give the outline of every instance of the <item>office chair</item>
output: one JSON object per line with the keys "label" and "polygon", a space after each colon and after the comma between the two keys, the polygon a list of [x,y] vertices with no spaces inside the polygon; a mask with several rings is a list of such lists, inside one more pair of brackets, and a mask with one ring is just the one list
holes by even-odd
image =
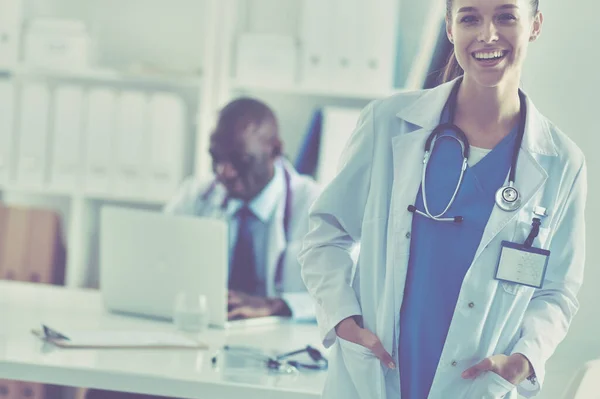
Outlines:
{"label": "office chair", "polygon": [[[64,284],[64,278],[66,253],[62,238],[60,216],[55,212],[49,210],[7,206],[0,204],[0,279],[60,285]],[[41,384],[4,380],[0,380],[0,398],[54,399],[60,397],[60,387]]]}

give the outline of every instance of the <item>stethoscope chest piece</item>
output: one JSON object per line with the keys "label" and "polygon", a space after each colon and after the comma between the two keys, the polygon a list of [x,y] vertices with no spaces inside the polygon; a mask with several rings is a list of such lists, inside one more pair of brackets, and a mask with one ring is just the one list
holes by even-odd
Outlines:
{"label": "stethoscope chest piece", "polygon": [[511,212],[517,210],[520,206],[521,202],[521,198],[518,191],[511,185],[507,186],[504,186],[497,190],[495,197],[495,201],[498,207],[504,211]]}

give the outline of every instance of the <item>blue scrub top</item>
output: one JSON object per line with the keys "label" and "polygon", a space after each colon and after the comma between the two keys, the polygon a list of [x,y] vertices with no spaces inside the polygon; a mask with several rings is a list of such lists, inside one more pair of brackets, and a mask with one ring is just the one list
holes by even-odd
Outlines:
{"label": "blue scrub top", "polygon": [[[444,217],[463,216],[465,220],[461,223],[435,221],[415,213],[413,217],[410,254],[404,299],[400,312],[399,363],[402,399],[423,399],[427,398],[440,358],[464,277],[472,262],[495,203],[495,193],[503,185],[508,174],[518,129],[516,126],[496,147],[475,165],[466,169],[462,184],[453,204]],[[463,159],[460,144],[452,138],[443,136],[455,134],[449,131],[442,134],[437,141],[428,165],[426,180],[428,207],[433,216],[441,213],[449,202],[457,184]],[[415,205],[419,210],[424,211],[421,188]],[[449,121],[446,108],[442,120]]]}

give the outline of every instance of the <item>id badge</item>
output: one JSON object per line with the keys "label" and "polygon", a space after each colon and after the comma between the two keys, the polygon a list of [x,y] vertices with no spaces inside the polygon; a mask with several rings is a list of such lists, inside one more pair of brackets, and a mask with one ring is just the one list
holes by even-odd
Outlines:
{"label": "id badge", "polygon": [[548,262],[550,255],[550,251],[542,249],[531,247],[507,241],[502,241],[500,255],[496,271],[495,279],[537,288],[542,288]]}

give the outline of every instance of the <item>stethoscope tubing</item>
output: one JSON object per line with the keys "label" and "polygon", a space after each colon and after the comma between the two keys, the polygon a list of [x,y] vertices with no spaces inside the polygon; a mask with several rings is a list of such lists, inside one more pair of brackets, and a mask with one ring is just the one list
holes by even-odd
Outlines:
{"label": "stethoscope tubing", "polygon": [[[462,77],[456,83],[451,92],[448,103],[450,121],[445,123],[441,119],[439,125],[435,128],[426,140],[421,183],[421,188],[424,208],[424,212],[419,210],[414,206],[409,206],[409,211],[437,221],[450,222],[462,222],[463,218],[461,216],[449,217],[444,217],[455,201],[464,178],[465,172],[468,166],[468,160],[470,152],[470,145],[465,134],[459,127],[454,124],[454,119],[459,88],[462,81]],[[450,130],[457,136],[448,136],[458,141],[461,147],[461,151],[463,156],[463,161],[458,181],[450,201],[442,212],[436,215],[431,214],[427,200],[426,179],[427,169],[435,144],[441,133]],[[526,118],[526,99],[523,93],[519,91],[520,104],[519,123],[517,138],[512,153],[511,164],[509,174],[508,185],[500,188],[497,192],[495,200],[498,207],[506,212],[515,211],[520,205],[520,196],[518,191],[515,187],[515,179],[519,152],[525,132]],[[509,191],[513,194],[514,199],[507,199],[505,193]]]}

